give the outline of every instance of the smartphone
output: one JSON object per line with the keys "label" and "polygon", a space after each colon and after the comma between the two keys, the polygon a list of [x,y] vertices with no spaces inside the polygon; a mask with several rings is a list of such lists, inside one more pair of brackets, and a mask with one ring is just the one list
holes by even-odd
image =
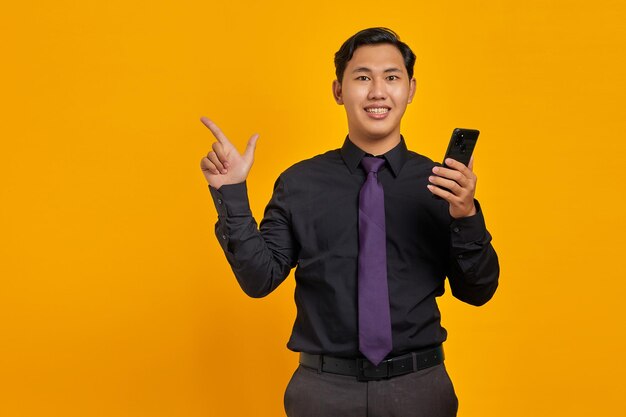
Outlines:
{"label": "smartphone", "polygon": [[[443,160],[444,162],[440,165],[445,167],[445,159],[451,158],[462,163],[468,167],[469,162],[477,141],[480,132],[474,129],[454,128]],[[433,194],[433,198],[440,199],[442,198]],[[444,187],[439,187],[446,191],[450,191]]]}
{"label": "smartphone", "polygon": [[462,163],[467,166],[469,163],[472,153],[474,149],[480,132],[474,129],[454,128],[447,150],[444,157],[444,161],[442,165],[445,165],[445,158],[451,158]]}

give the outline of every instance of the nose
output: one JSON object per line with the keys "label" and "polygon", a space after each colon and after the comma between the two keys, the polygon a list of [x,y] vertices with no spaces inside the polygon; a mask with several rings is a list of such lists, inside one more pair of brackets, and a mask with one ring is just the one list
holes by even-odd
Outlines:
{"label": "nose", "polygon": [[380,79],[379,77],[374,78],[370,84],[370,88],[368,96],[368,99],[373,100],[378,100],[386,98],[386,85],[384,79]]}

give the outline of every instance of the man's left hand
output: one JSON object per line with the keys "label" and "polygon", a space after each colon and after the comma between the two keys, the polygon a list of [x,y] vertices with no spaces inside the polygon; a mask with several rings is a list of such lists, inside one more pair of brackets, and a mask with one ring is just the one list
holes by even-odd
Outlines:
{"label": "man's left hand", "polygon": [[[440,197],[448,202],[450,215],[454,218],[468,217],[476,214],[476,210],[474,202],[474,197],[477,179],[476,175],[472,172],[473,162],[473,155],[469,163],[469,167],[451,158],[444,160],[447,167],[437,166],[433,168],[433,175],[429,177],[429,181],[433,184],[428,184],[428,189],[435,195]],[[444,187],[450,191],[447,191],[439,187]]]}

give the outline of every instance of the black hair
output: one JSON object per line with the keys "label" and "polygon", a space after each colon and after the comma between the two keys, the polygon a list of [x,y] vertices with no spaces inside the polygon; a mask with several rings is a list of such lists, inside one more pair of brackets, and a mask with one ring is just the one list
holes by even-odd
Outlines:
{"label": "black hair", "polygon": [[401,53],[404,59],[406,69],[410,80],[413,76],[416,57],[408,45],[400,41],[399,36],[393,31],[387,28],[381,27],[375,27],[362,30],[358,32],[345,41],[341,47],[335,54],[334,64],[335,62],[337,80],[341,83],[343,78],[343,74],[347,65],[357,48],[363,45],[386,44],[394,45]]}

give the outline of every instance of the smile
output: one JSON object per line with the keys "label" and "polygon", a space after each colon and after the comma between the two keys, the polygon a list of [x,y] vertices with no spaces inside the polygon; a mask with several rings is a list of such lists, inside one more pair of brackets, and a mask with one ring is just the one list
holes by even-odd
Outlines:
{"label": "smile", "polygon": [[381,107],[377,107],[375,108],[365,108],[365,111],[369,113],[382,114],[387,113],[391,110],[389,108]]}

